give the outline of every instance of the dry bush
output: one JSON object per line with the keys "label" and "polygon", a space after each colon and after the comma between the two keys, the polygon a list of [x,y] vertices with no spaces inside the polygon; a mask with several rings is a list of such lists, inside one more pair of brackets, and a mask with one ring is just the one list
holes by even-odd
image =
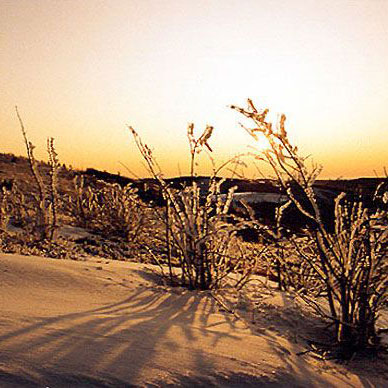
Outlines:
{"label": "dry bush", "polygon": [[[158,220],[164,224],[165,232],[166,259],[169,273],[165,275],[173,282],[194,289],[208,289],[220,287],[227,276],[234,271],[239,271],[241,276],[238,282],[239,286],[247,280],[251,272],[251,266],[244,256],[231,254],[231,249],[241,242],[236,233],[249,225],[249,221],[231,215],[229,211],[235,188],[231,188],[225,196],[221,195],[220,186],[224,182],[217,177],[218,169],[214,169],[213,175],[206,184],[200,187],[193,178],[189,185],[180,189],[172,188],[163,177],[160,168],[149,147],[143,143],[136,131],[130,126],[135,142],[148,167],[149,171],[159,186],[165,202],[164,208],[154,208]],[[191,179],[195,174],[195,157],[205,147],[211,151],[208,141],[212,134],[213,128],[208,126],[198,139],[194,135],[194,127],[191,123],[188,128],[188,137],[190,146],[191,162]],[[161,263],[158,257],[149,246],[149,252],[156,262]],[[173,272],[176,265],[180,270],[179,276]]]}
{"label": "dry bush", "polygon": [[36,220],[36,205],[33,194],[25,195],[16,182],[9,191],[3,187],[3,191],[0,197],[1,199],[1,205],[0,216],[3,230],[7,232],[9,224],[11,224],[16,227],[21,228],[28,233],[33,233]]}
{"label": "dry bush", "polygon": [[110,184],[99,180],[96,185],[89,185],[85,186],[83,175],[77,175],[74,179],[74,193],[67,195],[67,210],[78,223],[78,225],[99,233],[112,237],[119,237],[134,245],[142,241],[147,228],[151,226],[148,222],[148,216],[147,207],[138,196],[137,191],[131,184],[123,188],[117,184]]}
{"label": "dry bush", "polygon": [[322,169],[315,165],[309,167],[306,158],[299,155],[298,149],[290,143],[285,126],[285,116],[282,114],[276,130],[266,118],[268,110],[258,111],[252,102],[248,99],[248,109],[231,106],[254,123],[252,127],[243,126],[256,141],[259,135],[264,135],[269,142],[269,149],[256,154],[256,159],[264,161],[270,165],[280,184],[289,197],[289,202],[279,210],[279,218],[287,206],[294,204],[301,213],[310,220],[310,226],[302,236],[294,236],[289,239],[301,265],[306,271],[300,284],[306,292],[325,292],[330,312],[326,313],[314,299],[309,298],[309,303],[315,307],[316,311],[333,321],[335,325],[335,340],[341,357],[348,357],[356,351],[363,350],[378,343],[376,323],[379,313],[384,307],[388,299],[388,188],[386,184],[377,188],[373,206],[368,208],[361,199],[349,198],[343,193],[335,200],[335,231],[330,231],[327,225],[323,222],[313,185]]}
{"label": "dry bush", "polygon": [[81,175],[76,175],[73,180],[74,186],[74,192],[67,194],[65,202],[67,205],[65,209],[75,220],[78,225],[85,228],[91,227],[94,219],[97,212],[95,202],[95,196],[92,187],[85,187],[84,182],[84,177]]}
{"label": "dry bush", "polygon": [[[38,240],[52,240],[58,226],[57,221],[58,193],[57,192],[57,176],[60,165],[54,146],[54,139],[50,137],[47,141],[47,145],[49,172],[49,182],[45,183],[41,173],[40,173],[37,162],[34,155],[34,145],[28,140],[23,121],[16,107],[16,112],[20,125],[26,148],[30,171],[35,182],[38,193],[32,193],[32,205],[26,202],[18,204],[22,210],[28,206],[34,213],[30,231]],[[20,198],[24,200],[26,198],[21,194]]]}
{"label": "dry bush", "polygon": [[11,215],[10,198],[10,191],[5,187],[1,187],[0,198],[0,229],[6,232],[8,225]]}

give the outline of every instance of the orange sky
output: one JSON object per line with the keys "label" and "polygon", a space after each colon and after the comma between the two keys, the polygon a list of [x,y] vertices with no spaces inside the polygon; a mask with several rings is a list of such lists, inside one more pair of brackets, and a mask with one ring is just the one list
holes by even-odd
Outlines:
{"label": "orange sky", "polygon": [[[31,139],[37,147],[37,156],[45,159],[45,138],[54,136],[61,161],[79,168],[92,167],[125,173],[120,161],[142,176],[145,172],[125,124],[132,124],[154,149],[167,176],[188,172],[186,129],[188,122],[194,122],[199,129],[208,123],[216,127],[212,142],[216,159],[222,161],[254,144],[238,126],[239,116],[226,105],[243,104],[248,96],[260,107],[269,107],[273,113],[286,112],[289,133],[302,150],[324,165],[323,177],[343,177],[374,176],[374,170],[381,172],[388,159],[388,0],[332,0],[328,1],[290,0],[195,0],[118,0],[110,1],[88,0],[0,0],[0,152],[25,153],[13,105],[18,105]],[[207,172],[205,162],[198,172]]]}

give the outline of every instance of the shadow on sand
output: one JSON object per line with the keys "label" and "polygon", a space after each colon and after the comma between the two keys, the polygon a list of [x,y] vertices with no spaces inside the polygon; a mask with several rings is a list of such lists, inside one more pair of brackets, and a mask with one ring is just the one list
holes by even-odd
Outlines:
{"label": "shadow on sand", "polygon": [[[143,287],[129,292],[129,296],[123,300],[81,312],[45,318],[35,318],[34,323],[8,332],[0,337],[0,386],[5,387],[113,387],[132,387],[141,382],[141,386],[162,387],[240,387],[244,386],[277,387],[330,386],[327,381],[312,372],[304,358],[292,357],[289,350],[283,348],[275,334],[266,333],[264,338],[281,361],[282,367],[270,375],[253,375],[254,366],[250,365],[250,374],[227,372],[220,374],[215,367],[213,350],[224,340],[233,340],[236,345],[240,339],[234,333],[237,323],[235,317],[227,313],[219,314],[216,302],[208,293],[179,290],[169,292],[162,289],[156,290]],[[218,359],[224,357],[229,366],[233,360],[241,366],[241,360],[217,354]],[[180,361],[189,366],[187,373],[178,368]],[[259,371],[270,370],[271,366],[259,364]],[[251,324],[251,334],[261,336]],[[301,348],[295,345],[291,352],[295,355]],[[361,379],[366,386],[372,386],[368,379]],[[13,364],[13,370],[6,369],[8,362]],[[229,353],[233,357],[233,348]]]}

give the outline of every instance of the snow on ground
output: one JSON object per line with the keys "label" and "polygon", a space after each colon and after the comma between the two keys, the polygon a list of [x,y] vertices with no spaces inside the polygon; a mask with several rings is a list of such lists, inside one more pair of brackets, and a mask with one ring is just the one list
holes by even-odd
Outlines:
{"label": "snow on ground", "polygon": [[234,315],[221,306],[217,298],[230,305],[234,303],[227,293],[221,293],[215,298],[208,292],[192,292],[179,288],[169,288],[160,283],[149,265],[93,258],[83,261],[48,259],[40,257],[0,254],[0,387],[121,387],[138,386],[145,387],[174,386],[190,387],[197,386],[242,387],[246,386],[265,387],[335,387],[388,386],[388,375],[380,361],[352,361],[348,366],[318,360],[308,355],[301,356],[296,354],[306,349],[301,334],[311,334],[316,324],[309,314],[300,310],[293,299],[284,294],[263,289],[257,291],[256,316],[251,313],[250,302],[238,296]]}
{"label": "snow on ground", "polygon": [[[245,192],[241,193],[234,193],[233,196],[232,202],[237,203],[243,201],[248,204],[252,204],[263,203],[263,202],[276,204],[283,203],[287,202],[287,196],[275,193],[257,192]],[[227,196],[226,194],[222,194],[218,196],[223,200],[226,200]]]}

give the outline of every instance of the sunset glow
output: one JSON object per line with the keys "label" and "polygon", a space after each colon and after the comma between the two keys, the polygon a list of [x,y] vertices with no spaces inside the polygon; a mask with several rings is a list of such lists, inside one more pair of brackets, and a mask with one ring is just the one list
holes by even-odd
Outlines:
{"label": "sunset glow", "polygon": [[[279,113],[286,113],[289,135],[302,150],[324,166],[322,177],[351,177],[381,175],[388,158],[388,2],[381,0],[349,0],[325,1],[293,0],[259,1],[121,0],[109,1],[87,0],[48,1],[40,0],[1,0],[0,5],[0,116],[1,152],[25,154],[14,106],[18,105],[30,138],[37,147],[37,157],[45,159],[45,138],[54,136],[61,162],[80,168],[90,167],[127,174],[120,161],[141,176],[146,174],[126,124],[132,125],[153,149],[166,175],[176,175],[190,171],[186,128],[190,121],[200,133],[208,123],[216,128],[211,143],[216,161],[222,161],[257,144],[239,127],[240,117],[227,106],[231,104],[245,105],[246,98],[252,98],[258,107],[269,108],[275,121]],[[201,154],[200,173],[210,173],[210,163]],[[251,167],[246,174],[256,175],[256,169]]]}

